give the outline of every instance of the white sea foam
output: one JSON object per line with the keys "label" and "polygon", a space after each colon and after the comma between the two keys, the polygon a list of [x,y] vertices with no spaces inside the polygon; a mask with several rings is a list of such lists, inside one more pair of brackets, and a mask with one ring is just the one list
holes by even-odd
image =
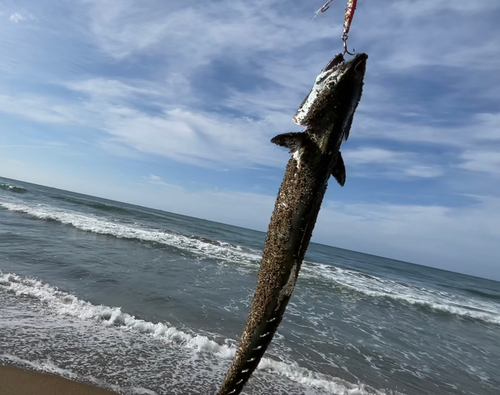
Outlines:
{"label": "white sea foam", "polygon": [[304,266],[304,274],[315,277],[320,276],[325,279],[332,281],[340,286],[354,291],[359,294],[363,294],[373,298],[387,298],[401,302],[467,318],[480,320],[484,322],[500,325],[500,305],[469,297],[464,297],[444,292],[416,286],[374,276],[364,274],[356,271],[344,269],[323,264],[310,263]]}
{"label": "white sea foam", "polygon": [[258,369],[269,369],[296,382],[312,387],[320,388],[334,394],[357,395],[383,395],[385,392],[378,391],[368,387],[360,383],[356,384],[349,383],[342,379],[336,378],[302,368],[293,363],[293,365],[275,361],[264,357],[259,364]]}
{"label": "white sea foam", "polygon": [[[0,354],[0,361],[9,363],[26,368],[45,373],[50,373],[78,382],[90,383],[95,386],[112,390],[119,393],[121,390],[120,386],[112,385],[87,374],[88,375],[83,376],[66,369],[60,367],[50,361],[36,361],[23,359],[13,355],[5,354]],[[141,395],[159,395],[155,392],[141,387],[134,387],[130,389],[134,394]]]}
{"label": "white sea foam", "polygon": [[[414,286],[363,274],[356,271],[339,268],[324,264],[304,262],[301,276],[318,277],[329,280],[343,287],[371,297],[382,298],[387,298],[412,305],[428,308],[437,311],[500,325],[500,309],[497,304],[489,303],[473,297],[466,298],[443,292]],[[213,243],[196,238],[146,227],[136,224],[132,225],[113,221],[67,210],[62,210],[49,206],[43,205],[31,206],[19,203],[0,202],[0,206],[12,211],[25,213],[37,218],[56,221],[89,232],[114,236],[118,238],[133,239],[149,242],[153,242],[185,250],[195,255],[228,262],[237,262],[241,268],[248,265],[254,267],[260,262],[260,255],[257,251],[253,252],[245,252],[240,247],[221,242]]]}
{"label": "white sea foam", "polygon": [[[80,377],[75,373],[69,370],[61,368],[57,366],[49,361],[31,361],[20,358],[12,355],[4,354],[0,354],[0,359],[4,362],[9,362],[16,365],[20,365],[24,367],[28,367],[34,370],[48,373],[52,373],[72,380],[78,381],[82,381]],[[97,380],[93,380],[89,376],[88,380],[92,381],[97,384]]]}
{"label": "white sea foam", "polygon": [[[93,304],[79,299],[75,296],[34,279],[22,277],[15,274],[4,274],[0,272],[0,291],[11,293],[21,297],[26,296],[39,300],[53,313],[75,317],[82,320],[93,320],[104,326],[109,325],[148,335],[175,346],[189,349],[199,352],[209,353],[221,359],[233,359],[236,349],[228,340],[224,344],[220,344],[202,335],[186,333],[175,328],[167,323],[154,323],[145,321],[123,312],[119,308]],[[263,358],[258,366],[258,370],[266,370],[307,386],[321,389],[336,394],[350,394],[354,395],[371,394],[385,394],[360,384],[353,384],[341,379],[318,373],[300,367],[294,362],[279,362],[269,358]],[[59,374],[72,379],[71,372],[61,371],[55,371],[59,368],[36,362],[30,362],[34,368]]]}
{"label": "white sea foam", "polygon": [[110,307],[102,305],[95,305],[79,299],[75,296],[34,279],[24,278],[14,274],[0,274],[0,284],[5,291],[13,293],[18,296],[28,296],[33,297],[45,303],[53,311],[59,314],[72,316],[85,320],[96,320],[101,322],[105,325],[113,325],[120,326],[143,333],[148,333],[169,343],[178,344],[197,351],[207,351],[225,357],[233,357],[235,349],[227,344],[221,345],[214,341],[210,340],[205,336],[188,334],[165,323],[153,323],[142,320],[121,311],[120,307]]}
{"label": "white sea foam", "polygon": [[[387,298],[412,305],[428,308],[437,311],[500,325],[500,309],[497,304],[489,303],[473,297],[467,298],[439,291],[418,287],[368,275],[352,270],[343,269],[328,265],[309,262],[304,262],[301,276],[305,276],[325,279],[346,288],[370,297]],[[22,203],[0,202],[0,206],[12,211],[24,213],[40,219],[53,220],[89,232],[114,236],[118,238],[133,239],[149,242],[153,242],[185,250],[195,255],[227,262],[237,262],[241,268],[247,266],[255,267],[260,261],[260,252],[245,252],[241,247],[222,242],[212,243],[201,239],[142,226],[138,224],[126,224],[67,210],[63,210],[45,205],[30,206]]]}
{"label": "white sea foam", "polygon": [[66,225],[70,225],[78,229],[94,233],[114,236],[118,238],[133,239],[149,242],[153,242],[185,250],[198,256],[227,261],[255,265],[260,259],[260,253],[246,252],[238,246],[233,246],[228,243],[220,242],[213,243],[196,238],[152,228],[145,227],[138,224],[127,224],[96,217],[89,214],[84,214],[67,210],[58,209],[51,206],[43,205],[31,206],[19,203],[0,202],[0,206],[12,211],[24,213],[40,219],[56,221]]}

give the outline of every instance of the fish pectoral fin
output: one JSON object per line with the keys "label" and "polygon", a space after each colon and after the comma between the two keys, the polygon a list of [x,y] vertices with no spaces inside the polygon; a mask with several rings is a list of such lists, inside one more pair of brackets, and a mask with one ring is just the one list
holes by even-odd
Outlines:
{"label": "fish pectoral fin", "polygon": [[345,183],[346,179],[346,171],[343,159],[341,155],[341,152],[339,150],[337,157],[336,162],[332,170],[332,175],[341,186],[343,187]]}
{"label": "fish pectoral fin", "polygon": [[305,132],[291,132],[289,133],[280,134],[271,139],[271,142],[277,145],[288,148],[292,152],[296,151],[299,148],[307,144],[309,139]]}

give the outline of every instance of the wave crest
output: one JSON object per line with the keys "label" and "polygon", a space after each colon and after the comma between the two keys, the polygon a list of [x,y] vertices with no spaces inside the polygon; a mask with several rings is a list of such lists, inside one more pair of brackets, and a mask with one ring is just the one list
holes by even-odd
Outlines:
{"label": "wave crest", "polygon": [[188,236],[166,230],[155,229],[135,224],[126,224],[122,222],[108,220],[65,210],[61,210],[48,206],[40,206],[32,207],[24,204],[0,202],[0,206],[12,211],[24,213],[40,219],[59,222],[66,225],[70,225],[81,230],[99,234],[114,236],[118,238],[132,239],[160,244],[189,251],[191,253],[201,257],[244,264],[256,265],[260,260],[260,253],[255,251],[228,243],[195,236]]}
{"label": "wave crest", "polygon": [[377,277],[352,270],[344,269],[328,265],[309,262],[303,269],[307,276],[319,277],[333,283],[337,287],[345,289],[354,294],[363,295],[372,298],[381,298],[412,306],[436,313],[452,315],[467,319],[479,320],[485,323],[500,325],[500,307],[494,303],[489,303],[476,298],[468,298],[445,292],[417,286],[396,281]]}
{"label": "wave crest", "polygon": [[[230,359],[234,357],[236,349],[233,341],[225,339],[222,345],[204,335],[186,333],[179,330],[167,323],[154,323],[142,320],[123,312],[120,308],[101,305],[95,305],[79,299],[75,296],[35,279],[22,277],[15,274],[4,274],[0,271],[0,289],[18,296],[27,296],[38,300],[46,305],[49,309],[57,314],[70,316],[85,320],[93,320],[103,325],[111,325],[150,335],[167,343],[191,349],[197,352],[206,352],[222,359]],[[302,368],[295,363],[278,362],[270,358],[263,358],[259,364],[258,369],[272,372],[296,382],[311,387],[319,388],[335,394],[370,395],[384,395],[385,393],[361,384],[354,384],[338,378],[315,372]]]}
{"label": "wave crest", "polygon": [[0,189],[15,193],[23,194],[27,192],[27,189],[13,185],[2,183],[0,184]]}
{"label": "wave crest", "polygon": [[[480,321],[490,324],[500,325],[500,308],[497,303],[493,302],[488,303],[480,298],[466,297],[369,275],[358,271],[343,269],[334,266],[304,261],[301,277],[325,281],[337,288],[341,288],[353,294],[364,295],[373,298],[383,298],[438,314],[447,314]],[[217,261],[238,263],[238,267],[243,270],[255,270],[261,259],[261,253],[244,247],[193,235],[184,235],[164,230],[150,228],[135,224],[126,224],[66,210],[61,210],[48,206],[39,206],[33,207],[16,203],[0,203],[0,207],[13,211],[25,213],[40,219],[56,221],[84,231],[124,238],[156,243],[187,251],[199,257],[213,259]]]}

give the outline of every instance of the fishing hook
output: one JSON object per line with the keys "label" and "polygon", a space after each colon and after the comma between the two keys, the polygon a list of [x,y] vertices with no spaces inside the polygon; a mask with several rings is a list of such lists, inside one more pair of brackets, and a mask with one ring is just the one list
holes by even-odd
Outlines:
{"label": "fishing hook", "polygon": [[352,56],[355,52],[354,48],[352,52],[352,53],[348,51],[347,46],[348,35],[352,22],[356,8],[357,4],[357,0],[348,0],[347,3],[345,14],[343,32],[342,38],[344,51],[344,55],[346,53]]}
{"label": "fishing hook", "polygon": [[[344,54],[348,54],[352,56],[356,55],[354,48],[351,53],[347,47],[348,34],[351,26],[354,14],[357,4],[357,0],[347,0],[347,3],[345,13],[343,29],[343,33],[342,37]],[[322,13],[326,12],[330,8],[330,4],[334,1],[332,0],[328,0],[315,14],[313,18],[317,16]]]}
{"label": "fishing hook", "polygon": [[347,48],[347,45],[348,35],[346,34],[342,36],[343,46],[344,51],[343,54],[347,54],[346,53],[352,56],[354,56],[356,52],[354,48],[353,49],[351,53]]}

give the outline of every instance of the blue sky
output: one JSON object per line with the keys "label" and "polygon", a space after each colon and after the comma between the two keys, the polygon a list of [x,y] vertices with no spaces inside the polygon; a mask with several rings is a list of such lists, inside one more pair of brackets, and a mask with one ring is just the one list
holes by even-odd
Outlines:
{"label": "blue sky", "polygon": [[[322,68],[339,51],[345,1],[334,1],[328,12],[313,20],[314,12],[323,5],[324,0],[254,1],[82,0],[78,1],[0,0],[0,176],[8,177],[261,230],[267,226],[289,154],[268,141],[278,133],[301,130],[291,119]],[[312,240],[320,243],[500,280],[500,2],[496,0],[458,0],[443,2],[431,0],[359,1],[349,40],[349,47],[369,54],[364,92],[349,139],[342,147],[348,179],[344,188],[331,181]]]}

